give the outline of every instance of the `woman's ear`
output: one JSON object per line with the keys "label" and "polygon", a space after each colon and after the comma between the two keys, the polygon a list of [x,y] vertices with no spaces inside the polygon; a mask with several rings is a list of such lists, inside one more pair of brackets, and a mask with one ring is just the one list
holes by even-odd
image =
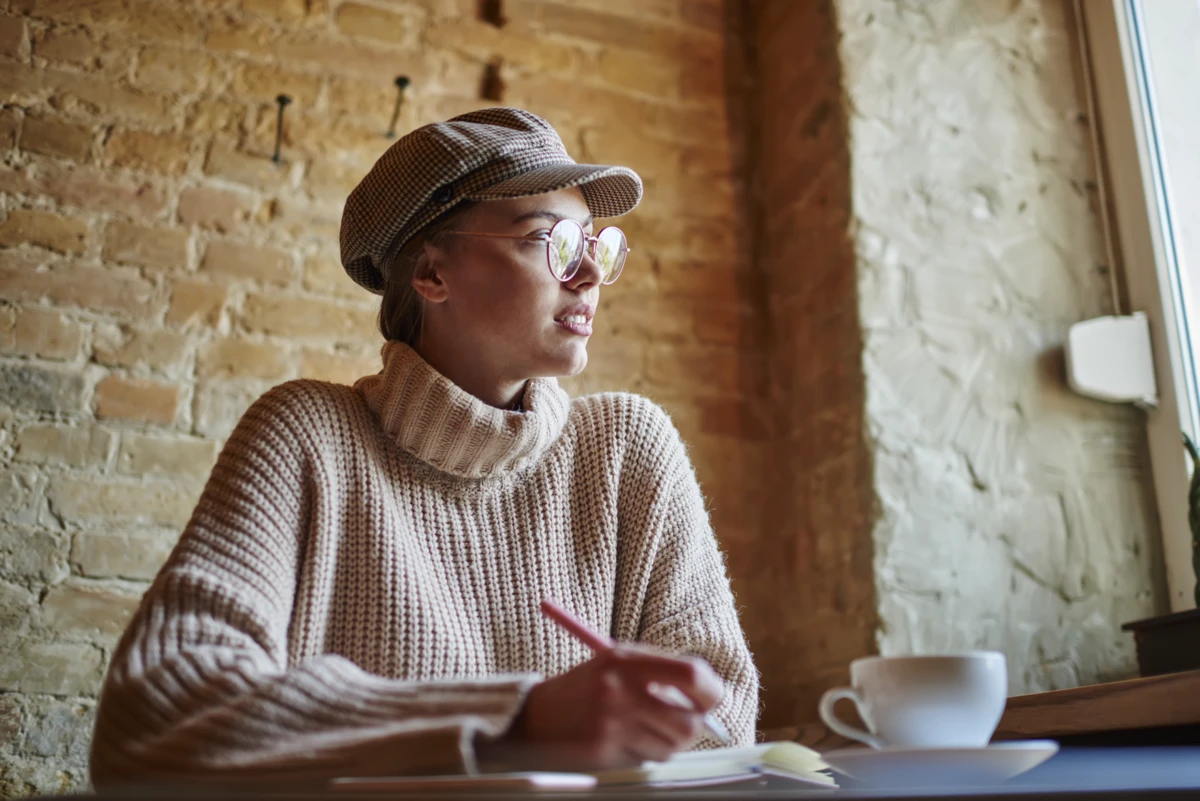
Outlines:
{"label": "woman's ear", "polygon": [[412,283],[413,289],[423,297],[427,302],[439,303],[445,302],[449,296],[449,289],[442,277],[439,270],[439,266],[443,261],[443,254],[441,250],[427,242],[418,255],[413,272]]}

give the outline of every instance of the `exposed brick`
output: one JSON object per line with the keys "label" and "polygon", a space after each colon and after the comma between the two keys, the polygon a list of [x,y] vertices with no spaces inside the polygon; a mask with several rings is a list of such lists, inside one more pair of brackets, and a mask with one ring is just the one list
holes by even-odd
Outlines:
{"label": "exposed brick", "polygon": [[26,32],[25,20],[21,17],[5,16],[0,16],[0,56],[23,61],[28,57],[29,49],[28,39]]}
{"label": "exposed brick", "polygon": [[107,261],[134,264],[161,270],[185,269],[187,264],[189,232],[179,228],[168,229],[150,228],[122,222],[113,222],[106,227],[103,257]]}
{"label": "exposed brick", "polygon": [[234,242],[217,240],[210,243],[205,253],[200,269],[204,272],[236,278],[281,284],[288,282],[291,278],[292,257],[288,252],[273,248],[260,247]]}
{"label": "exposed brick", "polygon": [[19,144],[22,150],[63,158],[83,164],[89,157],[95,133],[91,127],[72,123],[51,117],[31,115],[26,117],[21,132]]}
{"label": "exposed brick", "polygon": [[186,364],[189,353],[189,340],[185,334],[156,328],[139,328],[108,326],[98,328],[95,337],[94,347],[95,361],[104,365],[130,368],[144,367],[163,372],[177,372]]}
{"label": "exposed brick", "polygon": [[362,353],[345,352],[324,348],[307,348],[302,351],[301,377],[341,384],[350,385],[363,376],[375,374],[382,368],[378,352]]}
{"label": "exposed brick", "polygon": [[223,286],[200,281],[184,280],[177,280],[174,285],[166,318],[166,324],[177,327],[185,327],[199,324],[214,327],[218,324],[227,299],[227,289]]}
{"label": "exposed brick", "polygon": [[[65,577],[70,569],[65,560],[62,537],[56,532],[20,524],[31,522],[27,520],[0,526],[0,576],[37,578],[43,581],[58,581]],[[15,510],[19,518],[21,510],[17,508],[20,499],[14,500],[12,496],[13,484],[22,480],[21,476],[11,473],[0,473],[0,499],[5,501],[0,507],[0,515],[12,520]],[[30,481],[27,474],[24,482],[36,490],[34,509],[39,506],[45,494],[45,481]]]}
{"label": "exposed brick", "polygon": [[624,16],[603,11],[581,8],[578,4],[552,1],[522,0],[511,5],[510,16],[512,22],[522,25],[532,25],[547,32],[574,37],[591,43],[644,50],[652,52],[686,53],[692,50],[712,49],[721,45],[720,33],[688,28],[654,20],[644,15]]}
{"label": "exposed brick", "polygon": [[421,54],[414,50],[397,50],[389,48],[372,46],[360,41],[351,41],[321,32],[304,30],[295,32],[279,38],[273,49],[282,61],[315,68],[329,74],[354,74],[376,78],[380,75],[419,75],[424,60]]}
{"label": "exposed brick", "polygon": [[738,352],[729,349],[690,347],[675,345],[653,345],[648,348],[647,377],[655,385],[663,387],[694,385],[704,386],[711,392],[737,394],[741,389]]}
{"label": "exposed brick", "polygon": [[332,294],[362,300],[364,290],[350,279],[336,254],[323,254],[319,253],[306,259],[304,271],[304,286],[307,290],[320,294]]}
{"label": "exposed brick", "polygon": [[[379,126],[366,126],[342,120],[330,120],[327,115],[303,115],[289,116],[285,123],[282,138],[285,159],[293,153],[335,158],[360,163],[363,175],[379,156],[387,141],[381,139]],[[252,134],[252,148],[268,152],[274,147],[276,110],[262,106],[259,111]],[[283,196],[281,200],[296,200],[291,196]]]}
{"label": "exposed brick", "polygon": [[197,376],[203,378],[243,378],[280,379],[286,377],[291,370],[287,352],[279,344],[247,341],[243,339],[225,338],[216,340],[202,347],[197,358]]}
{"label": "exposed brick", "polygon": [[28,165],[16,169],[0,163],[0,191],[16,195],[30,194],[38,190],[32,176],[33,169]]}
{"label": "exposed brick", "polygon": [[306,183],[310,192],[317,196],[332,196],[345,197],[356,187],[366,173],[368,168],[352,163],[346,163],[324,158],[315,160],[306,176]]}
{"label": "exposed brick", "polygon": [[[5,522],[31,525],[37,522],[38,499],[44,487],[44,481],[36,470],[28,469],[15,469],[7,466],[0,470],[0,516]],[[40,548],[37,544],[30,542],[27,551],[21,548],[19,553],[14,553],[11,529],[0,529],[0,572],[9,571],[22,574],[43,573],[53,557],[56,546],[52,540],[47,548]]]}
{"label": "exposed brick", "polygon": [[237,95],[265,101],[272,101],[281,93],[290,96],[297,107],[310,107],[315,103],[320,91],[321,81],[319,77],[273,66],[253,64],[244,64],[238,71],[234,81],[233,90]]}
{"label": "exposed brick", "polygon": [[230,232],[240,227],[250,214],[250,200],[240,194],[202,187],[190,189],[183,192],[180,198],[178,213],[181,222],[224,233]]}
{"label": "exposed brick", "polygon": [[678,313],[686,303],[656,295],[649,295],[638,298],[638,302],[624,302],[621,293],[628,291],[620,285],[626,280],[624,275],[618,283],[606,288],[607,295],[603,295],[593,324],[598,338],[610,336],[644,342],[681,343],[689,341],[692,335],[692,328],[688,320]]}
{"label": "exposed brick", "polygon": [[[0,113],[0,150],[9,150],[16,146],[18,133],[23,116],[15,108],[1,108]],[[0,191],[9,191],[5,188],[0,187]]]}
{"label": "exposed brick", "polygon": [[61,695],[95,694],[100,684],[103,655],[97,646],[86,644],[54,643],[40,643],[25,641],[17,646],[0,651],[0,690]]}
{"label": "exposed brick", "polygon": [[[10,581],[0,580],[0,629],[7,637],[23,639],[34,622],[37,606],[37,596],[24,587]],[[2,699],[0,702],[0,747],[11,741],[12,736],[18,732],[9,732],[8,727],[14,721],[6,719],[7,711]]]}
{"label": "exposed brick", "polygon": [[90,735],[95,723],[95,708],[93,704],[72,699],[62,700],[40,698],[29,700],[29,721],[22,744],[23,755],[30,755],[51,759],[73,771],[86,762],[90,747]]}
{"label": "exposed brick", "polygon": [[81,523],[94,522],[140,521],[166,526],[184,526],[194,508],[201,489],[199,485],[181,485],[174,482],[157,481],[139,482],[60,476],[51,480],[47,495],[52,506],[59,515],[68,521]]}
{"label": "exposed brick", "polygon": [[32,307],[0,309],[0,351],[23,356],[34,356],[46,359],[70,360],[79,355],[83,340],[83,327],[55,310]]}
{"label": "exposed brick", "polygon": [[49,91],[44,79],[44,74],[23,63],[0,61],[0,97],[4,103],[18,104],[25,107],[39,105],[47,96]]}
{"label": "exposed brick", "polygon": [[153,579],[170,553],[176,538],[158,531],[137,528],[127,531],[114,531],[106,527],[102,529],[83,531],[76,535],[69,558],[83,576],[97,578],[120,578],[146,580]]}
{"label": "exposed brick", "polygon": [[132,268],[104,268],[92,267],[73,261],[43,269],[41,265],[22,258],[20,251],[0,250],[0,286],[5,297],[12,300],[36,304],[47,300],[58,306],[71,306],[96,311],[118,313],[133,319],[142,319],[155,315],[160,307],[154,301],[154,287]]}
{"label": "exposed brick", "polygon": [[126,591],[122,592],[111,587],[72,580],[51,588],[42,602],[42,624],[55,632],[67,636],[115,639],[123,632],[138,605],[139,596]]}
{"label": "exposed brick", "polygon": [[443,20],[432,24],[422,32],[423,41],[432,47],[453,50],[484,62],[498,56],[507,65],[517,65],[535,72],[570,73],[577,71],[583,60],[579,49],[508,26],[501,28],[469,18]]}
{"label": "exposed brick", "polygon": [[240,320],[247,329],[284,337],[318,338],[330,341],[358,342],[369,341],[377,335],[376,322],[377,311],[338,304],[323,300],[275,295],[249,294],[246,298]]}
{"label": "exposed brick", "polygon": [[205,164],[205,173],[214,177],[265,190],[277,189],[286,183],[288,175],[286,168],[273,162],[266,155],[245,153],[228,146],[216,145],[210,152]]}
{"label": "exposed brick", "polygon": [[[16,743],[18,736],[24,729],[24,717],[16,697],[9,695],[0,698],[0,747],[10,747]],[[22,595],[32,597],[24,588],[5,583],[4,595],[6,602],[4,606],[9,607],[8,599]]]}
{"label": "exposed brick", "polygon": [[59,252],[77,254],[82,253],[89,226],[86,221],[64,217],[47,212],[27,209],[13,209],[0,227],[0,246],[15,247],[27,242]]}
{"label": "exposed brick", "polygon": [[599,60],[598,77],[604,82],[660,98],[675,98],[679,93],[681,66],[677,61],[643,52],[612,48],[604,51]]}
{"label": "exposed brick", "polygon": [[140,52],[135,77],[135,83],[154,92],[169,93],[192,93],[200,91],[208,85],[213,69],[213,60],[202,52],[160,47],[149,47]]}
{"label": "exposed brick", "polygon": [[228,16],[221,16],[211,21],[205,41],[206,51],[218,53],[241,53],[259,56],[270,56],[273,51],[273,45],[277,35],[269,26],[253,23],[247,23],[239,19]]}
{"label": "exposed brick", "polygon": [[106,464],[112,445],[116,438],[113,433],[96,427],[85,427],[62,424],[45,424],[25,427],[18,432],[15,444],[16,450],[14,458],[18,461],[41,465],[56,465],[75,468],[102,467]]}
{"label": "exposed brick", "polygon": [[[382,84],[376,80],[357,76],[349,78],[335,76],[329,79],[327,98],[328,108],[333,114],[363,120],[369,120],[377,124],[386,124],[396,99],[397,90],[394,85]],[[415,126],[412,117],[413,102],[406,102],[402,108],[401,116],[397,121],[397,130],[410,130]],[[327,166],[321,162],[316,162],[312,167]]]}
{"label": "exposed brick", "polygon": [[186,117],[186,130],[190,133],[198,135],[218,134],[231,138],[236,138],[245,129],[250,107],[246,104],[220,99],[202,99],[189,106]]}
{"label": "exposed brick", "polygon": [[23,363],[13,364],[0,364],[0,397],[4,397],[6,405],[48,412],[76,412],[81,410],[84,387],[83,377],[79,373],[56,370]]}
{"label": "exposed brick", "polygon": [[221,439],[227,438],[244,412],[252,403],[272,386],[274,382],[251,379],[213,380],[200,382],[196,389],[193,415],[195,432],[206,437]]}
{"label": "exposed brick", "polygon": [[164,5],[153,0],[88,0],[85,4],[75,0],[14,0],[14,9],[39,18],[85,25],[92,28],[118,31],[154,42],[199,43],[200,18],[183,5]]}
{"label": "exposed brick", "polygon": [[248,12],[257,14],[286,22],[294,22],[304,19],[307,15],[317,13],[317,8],[310,9],[308,0],[243,0],[243,9]]}
{"label": "exposed brick", "polygon": [[34,55],[52,62],[61,62],[80,66],[95,67],[105,50],[85,28],[51,27],[42,30],[35,35],[33,42],[33,51]]}
{"label": "exposed brick", "polygon": [[113,133],[105,147],[106,161],[114,167],[172,175],[181,174],[187,166],[190,144],[187,139],[171,134],[152,133],[144,131],[123,129]]}
{"label": "exposed brick", "polygon": [[166,425],[174,422],[178,406],[179,389],[177,385],[144,379],[115,376],[108,376],[98,383],[95,390],[95,414],[98,419],[115,419],[162,424]]}
{"label": "exposed brick", "polygon": [[376,7],[353,2],[345,2],[338,6],[335,15],[335,23],[341,32],[351,36],[366,38],[401,45],[414,44],[419,22],[412,14],[399,14]]}
{"label": "exposed brick", "polygon": [[160,189],[144,181],[108,176],[92,170],[65,170],[42,165],[32,190],[50,196],[61,205],[92,211],[107,212],[131,216],[153,217],[166,207],[166,198]]}
{"label": "exposed brick", "polygon": [[174,437],[159,437],[128,433],[123,436],[118,459],[118,467],[122,472],[138,475],[157,473],[190,476],[200,478],[206,477],[213,465],[217,454],[217,443],[211,440],[189,439]]}
{"label": "exposed brick", "polygon": [[55,68],[47,68],[44,72],[35,74],[34,81],[39,93],[48,92],[56,107],[72,113],[87,113],[107,120],[118,119],[127,119],[149,122],[161,121],[167,114],[170,100],[165,96],[149,94],[121,86],[108,75],[73,72]]}
{"label": "exposed brick", "polygon": [[290,195],[279,198],[269,206],[270,214],[269,220],[273,226],[298,238],[315,239],[323,239],[327,241],[336,241],[340,225],[340,205],[322,202],[313,202],[296,195]]}

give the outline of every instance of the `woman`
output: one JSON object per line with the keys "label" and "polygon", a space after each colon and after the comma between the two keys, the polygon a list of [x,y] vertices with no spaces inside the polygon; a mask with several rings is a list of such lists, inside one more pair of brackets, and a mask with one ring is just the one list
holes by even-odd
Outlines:
{"label": "woman", "polygon": [[[628,213],[641,198],[641,180],[627,168],[575,164],[548,123],[520,109],[487,109],[419,129],[391,146],[346,201],[341,237],[343,264],[357,283],[382,295],[383,370],[348,387],[301,379],[273,388],[248,410],[227,442],[187,527],[115,651],[99,706],[90,768],[96,785],[179,776],[271,777],[446,773],[502,769],[601,769],[713,743],[702,736],[701,715],[711,711],[742,745],[753,741],[758,679],[741,631],[724,568],[685,449],[664,411],[639,396],[613,393],[570,400],[553,378],[582,371],[601,286],[618,278],[628,247],[617,228],[593,234],[593,218]],[[623,645],[596,656],[538,614],[538,603],[549,596]],[[661,700],[666,684],[682,690],[691,708]]]}

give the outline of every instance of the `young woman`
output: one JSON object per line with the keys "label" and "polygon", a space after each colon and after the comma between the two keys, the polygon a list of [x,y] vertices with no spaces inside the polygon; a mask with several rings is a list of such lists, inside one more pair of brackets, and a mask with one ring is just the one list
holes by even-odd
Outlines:
{"label": "young woman", "polygon": [[[382,295],[383,370],[348,387],[301,379],[273,388],[247,411],[222,451],[193,516],[113,655],[97,716],[90,771],[97,786],[176,777],[283,778],[446,773],[511,769],[598,769],[665,757],[683,748],[714,745],[701,722],[711,712],[741,745],[753,742],[758,686],[723,564],[684,445],[665,413],[643,397],[615,392],[570,400],[554,379],[583,371],[602,286],[618,279],[629,249],[622,232],[593,221],[629,212],[641,198],[641,182],[628,168],[575,164],[548,123],[525,111],[487,109],[416,130],[390,147],[347,200],[342,227],[342,263],[357,283]],[[542,599],[552,598],[619,645],[596,655],[538,613]],[[687,704],[664,699],[667,686],[679,688]]]}

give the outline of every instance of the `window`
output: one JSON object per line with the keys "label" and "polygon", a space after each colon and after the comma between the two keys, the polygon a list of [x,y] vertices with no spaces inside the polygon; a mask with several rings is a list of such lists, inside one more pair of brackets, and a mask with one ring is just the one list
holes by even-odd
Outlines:
{"label": "window", "polygon": [[1197,380],[1197,358],[1200,354],[1200,180],[1200,106],[1195,100],[1200,76],[1200,0],[1076,0],[1077,13],[1083,29],[1094,123],[1102,159],[1107,231],[1125,282],[1121,312],[1145,311],[1150,323],[1160,407],[1146,414],[1151,463],[1161,522],[1172,612],[1194,607],[1191,535],[1187,517],[1188,465],[1181,441],[1181,431],[1196,441],[1200,432],[1200,385]]}

